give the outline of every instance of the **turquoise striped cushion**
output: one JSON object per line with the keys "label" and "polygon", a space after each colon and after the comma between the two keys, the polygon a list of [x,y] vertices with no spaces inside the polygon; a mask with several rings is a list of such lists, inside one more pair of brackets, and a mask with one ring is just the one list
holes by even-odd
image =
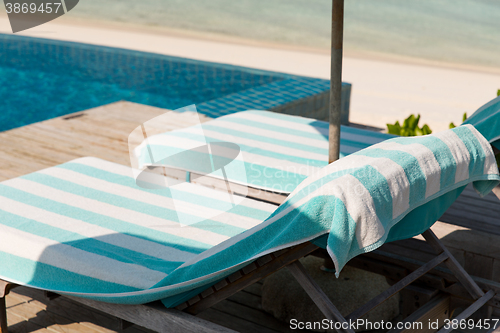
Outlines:
{"label": "turquoise striped cushion", "polygon": [[462,124],[468,124],[472,125],[491,143],[498,149],[500,149],[500,96],[482,106]]}
{"label": "turquoise striped cushion", "polygon": [[[229,165],[225,172],[229,181],[275,192],[290,193],[306,178],[328,164],[328,122],[265,111],[245,111],[221,117],[199,125],[152,136],[140,146],[133,150],[138,161],[138,169],[150,164],[162,165],[162,159],[211,142],[230,142],[238,145],[241,150],[242,165]],[[343,126],[341,130],[340,153],[342,157],[393,137],[392,135]],[[199,162],[203,157],[197,158],[194,152],[189,161],[184,160],[173,166],[195,172],[204,173],[204,164]],[[220,171],[211,173],[212,177],[224,178]]]}

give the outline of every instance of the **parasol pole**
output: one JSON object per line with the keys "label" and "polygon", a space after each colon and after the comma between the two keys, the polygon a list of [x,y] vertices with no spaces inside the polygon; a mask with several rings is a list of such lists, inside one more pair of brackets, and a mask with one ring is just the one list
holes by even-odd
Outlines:
{"label": "parasol pole", "polygon": [[[331,45],[331,69],[330,92],[329,115],[329,164],[339,159],[340,147],[340,131],[341,109],[341,96],[342,74],[343,39],[344,2],[344,0],[332,0],[332,22]],[[335,272],[335,266],[332,259],[327,255],[321,268],[324,272]]]}
{"label": "parasol pole", "polygon": [[330,92],[329,117],[329,163],[333,162],[339,158],[340,146],[340,131],[341,109],[341,96],[342,74],[343,39],[344,4],[344,0],[332,0],[332,12],[331,55],[331,69]]}

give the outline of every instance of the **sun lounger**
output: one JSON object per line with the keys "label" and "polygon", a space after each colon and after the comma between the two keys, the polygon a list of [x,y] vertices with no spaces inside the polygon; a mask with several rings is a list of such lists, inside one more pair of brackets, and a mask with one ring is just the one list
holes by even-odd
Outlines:
{"label": "sun lounger", "polygon": [[[224,178],[235,185],[231,188],[237,192],[242,192],[246,195],[273,202],[280,203],[306,178],[328,164],[328,122],[265,111],[245,111],[221,117],[199,125],[155,135],[151,135],[139,146],[132,148],[131,160],[137,160],[137,167],[141,168],[147,165],[163,165],[168,175],[181,179],[190,178],[192,182],[218,187],[225,189]],[[203,172],[198,163],[183,164],[176,160],[162,161],[166,157],[172,156],[189,149],[193,149],[211,142],[222,142],[236,143],[241,149],[241,159],[245,166],[245,172],[227,170],[226,178],[220,171],[211,173],[212,181],[206,177],[198,178]],[[346,126],[342,126],[340,148],[340,155],[343,157],[395,136]],[[186,169],[190,174],[186,177]]]}
{"label": "sun lounger", "polygon": [[497,128],[500,128],[500,96],[499,96],[482,106],[477,110],[469,117],[465,120],[463,124],[469,124],[474,126],[495,148],[500,149],[500,133]]}
{"label": "sun lounger", "polygon": [[[244,176],[239,172],[228,174],[226,178],[230,182],[243,185],[242,192],[249,196],[280,204],[303,180],[327,164],[328,156],[328,122],[265,111],[245,111],[212,120],[201,125],[150,136],[142,145],[134,150],[133,158],[137,159],[139,167],[158,163],[163,157],[173,155],[185,149],[190,149],[210,142],[227,141],[239,144],[246,167]],[[500,99],[496,98],[478,109],[464,124],[472,124],[492,145],[500,150],[500,135],[497,130],[500,125]],[[346,126],[341,126],[340,158],[393,137],[395,136]],[[170,175],[177,178],[186,179],[186,170],[191,173],[188,177],[194,182],[223,188],[227,185],[220,181],[225,178],[219,171],[211,174],[214,179],[210,181],[205,178],[196,179],[202,172],[193,168],[192,170],[174,163],[165,171]],[[238,191],[238,186],[234,185],[233,190]]]}
{"label": "sun lounger", "polygon": [[165,305],[196,313],[284,266],[288,267],[330,320],[344,321],[296,260],[320,247],[326,248],[334,261],[338,274],[347,261],[358,254],[374,250],[385,242],[411,237],[421,233],[438,252],[438,257],[405,278],[388,291],[348,317],[356,318],[442,262],[446,263],[477,302],[469,310],[487,302],[494,294],[485,293],[473,282],[428,228],[455,199],[466,184],[472,182],[480,193],[487,193],[500,180],[492,151],[486,140],[471,126],[464,126],[430,137],[394,139],[360,151],[322,169],[301,183],[279,208],[260,201],[242,198],[236,206],[227,193],[180,181],[174,188],[149,189],[136,186],[131,168],[92,158],[84,158],[0,183],[0,257],[0,278],[11,283],[25,285],[83,299],[126,304],[139,304],[161,299]]}

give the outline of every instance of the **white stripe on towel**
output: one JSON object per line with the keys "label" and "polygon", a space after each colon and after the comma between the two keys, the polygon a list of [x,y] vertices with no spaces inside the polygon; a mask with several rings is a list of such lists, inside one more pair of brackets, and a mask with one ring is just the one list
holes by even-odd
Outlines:
{"label": "white stripe on towel", "polygon": [[490,144],[485,138],[484,136],[479,133],[479,132],[474,126],[467,124],[466,126],[472,133],[476,138],[480,144],[486,156],[484,163],[484,174],[495,174],[498,169],[494,153]]}
{"label": "white stripe on towel", "polygon": [[344,204],[347,211],[356,224],[356,238],[360,249],[370,245],[376,242],[384,235],[385,231],[377,215],[373,199],[370,193],[357,178],[351,175],[346,175],[337,179],[328,186],[323,186],[323,194],[339,198]]}
{"label": "white stripe on towel", "polygon": [[[376,169],[387,180],[393,203],[392,212],[394,218],[405,212],[409,207],[409,182],[404,171],[400,165],[388,158],[377,158],[360,155],[350,155],[343,158],[341,163],[333,163],[329,166],[322,169],[318,172],[301,183],[291,195],[298,193],[304,188],[312,183],[321,179],[332,173],[346,171],[352,169],[358,169],[369,165]],[[399,189],[405,189],[403,192]]]}
{"label": "white stripe on towel", "polygon": [[149,269],[139,265],[121,262],[96,254],[78,249],[74,247],[32,234],[2,225],[0,235],[0,251],[23,258],[46,264],[89,277],[140,289],[144,289],[149,288],[167,276],[165,273]]}
{"label": "white stripe on towel", "polygon": [[57,228],[71,232],[106,243],[167,261],[177,262],[183,262],[195,256],[197,254],[184,251],[144,239],[132,236],[73,218],[58,214],[3,197],[0,199],[0,210],[1,210]]}
{"label": "white stripe on towel", "polygon": [[445,131],[435,134],[435,137],[440,139],[444,143],[447,145],[450,150],[452,155],[456,162],[457,167],[455,177],[455,184],[465,180],[469,177],[470,154],[467,148],[458,135],[451,131]]}
{"label": "white stripe on towel", "polygon": [[425,199],[436,193],[440,190],[441,168],[433,153],[429,148],[422,144],[417,143],[411,144],[403,144],[395,142],[382,142],[375,147],[379,149],[401,151],[409,154],[416,158],[422,171],[426,177],[426,190]]}
{"label": "white stripe on towel", "polygon": [[41,197],[47,197],[54,201],[120,220],[176,236],[197,241],[203,243],[211,245],[216,245],[230,237],[203,230],[190,226],[182,226],[177,222],[149,215],[98,201],[93,199],[88,198],[62,191],[54,188],[21,178],[16,178],[3,182],[3,184]]}

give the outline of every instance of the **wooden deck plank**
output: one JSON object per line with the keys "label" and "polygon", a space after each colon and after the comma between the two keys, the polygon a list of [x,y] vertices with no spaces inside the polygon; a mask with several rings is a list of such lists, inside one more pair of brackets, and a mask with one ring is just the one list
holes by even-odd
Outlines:
{"label": "wooden deck plank", "polygon": [[198,317],[219,324],[239,332],[256,333],[274,333],[279,332],[264,326],[250,322],[246,320],[239,318],[218,310],[214,308],[210,308],[196,316]]}
{"label": "wooden deck plank", "polygon": [[227,299],[235,303],[244,304],[251,307],[255,309],[262,309],[261,300],[261,296],[259,296],[249,293],[244,290],[242,290],[242,291],[231,296]]}
{"label": "wooden deck plank", "polygon": [[500,219],[498,218],[500,215],[500,201],[495,195],[491,193],[482,198],[474,191],[471,185],[469,185],[455,202],[443,215],[439,220],[443,222],[493,234],[500,235]]}
{"label": "wooden deck plank", "polygon": [[[165,114],[168,110],[126,102],[118,102],[109,105],[76,113],[76,115],[82,114],[83,116],[67,119],[60,117],[0,133],[0,141],[2,145],[0,149],[0,180],[5,180],[69,161],[75,158],[87,156],[94,156],[125,165],[130,165],[128,150],[128,135],[140,124],[157,116]],[[165,123],[161,131],[166,131],[185,127],[197,124],[200,120],[194,113],[176,113],[170,112],[169,121]],[[210,118],[202,116],[201,122]]]}
{"label": "wooden deck plank", "polygon": [[8,330],[9,328],[9,333],[27,333],[31,332],[42,333],[54,333],[45,328],[41,326],[37,325],[30,321],[26,321],[23,317],[19,316],[15,313],[8,311],[7,316],[9,325]]}
{"label": "wooden deck plank", "polygon": [[231,300],[227,300],[217,304],[212,308],[219,311],[240,319],[256,324],[260,326],[264,323],[266,328],[279,332],[293,332],[294,330],[290,329],[288,324],[277,319],[262,310],[259,310],[251,306],[245,305],[239,302],[235,302]]}
{"label": "wooden deck plank", "polygon": [[262,283],[259,283],[260,281],[244,289],[245,292],[258,296],[261,296],[262,294]]}
{"label": "wooden deck plank", "polygon": [[[84,331],[106,333],[110,333],[119,331],[119,322],[115,317],[99,312],[63,297],[57,298],[51,301],[46,298],[42,291],[23,287],[18,287],[7,296],[8,311],[24,318],[24,320],[32,322],[42,326],[40,320],[44,320],[45,326],[49,328],[53,331],[62,332],[61,330],[71,324],[73,328],[76,324],[85,327]],[[127,329],[127,332],[134,333],[143,333],[152,331],[136,326]],[[63,328],[58,326],[64,325]]]}

